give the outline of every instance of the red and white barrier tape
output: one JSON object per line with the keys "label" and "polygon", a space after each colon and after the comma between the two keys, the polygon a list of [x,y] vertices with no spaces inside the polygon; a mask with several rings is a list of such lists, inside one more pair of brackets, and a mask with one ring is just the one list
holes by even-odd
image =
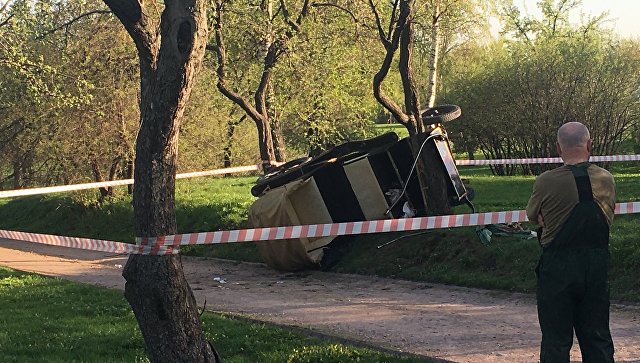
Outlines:
{"label": "red and white barrier tape", "polygon": [[[558,157],[550,158],[531,158],[509,159],[497,159],[475,160],[456,160],[456,165],[462,166],[483,165],[501,165],[524,164],[536,164],[563,163],[562,159]],[[592,162],[631,161],[640,161],[640,155],[612,155],[610,156],[591,156],[589,161]]]}
{"label": "red and white barrier tape", "polygon": [[[119,180],[68,185],[3,191],[0,191],[0,198],[34,195],[90,189],[116,186],[129,185],[134,183],[134,179]],[[563,163],[560,158],[523,158],[521,159],[496,159],[474,160],[456,160],[456,165],[461,166],[494,165],[523,164]],[[252,165],[210,170],[206,171],[176,174],[176,179],[180,179],[238,173],[256,171],[261,170],[261,164],[257,165]],[[593,162],[622,161],[640,161],[640,155],[614,155],[612,156],[592,156],[589,160]],[[273,163],[271,164],[278,165],[283,163]]]}
{"label": "red and white barrier tape", "polygon": [[11,239],[64,247],[97,251],[121,254],[143,254],[162,255],[176,253],[173,246],[158,246],[138,245],[120,242],[82,238],[32,233],[16,231],[0,230],[0,238]]}
{"label": "red and white barrier tape", "polygon": [[[117,242],[19,232],[0,230],[0,237],[61,246],[116,253],[162,255],[178,253],[179,246],[186,245],[231,243],[303,238],[315,238],[319,237],[407,231],[474,226],[490,224],[522,222],[527,220],[526,214],[524,210],[411,218],[307,225],[257,228],[249,229],[172,235],[162,237],[136,238],[138,245]],[[640,202],[616,203],[615,214],[629,214],[640,213]]]}
{"label": "red and white barrier tape", "polygon": [[[127,179],[121,180],[78,184],[38,188],[33,188],[14,190],[0,191],[0,198],[4,198],[22,196],[72,191],[114,186],[129,185],[134,183],[134,179]],[[197,177],[210,176],[229,174],[255,171],[260,170],[260,166],[256,165],[251,165],[249,166],[244,166],[227,168],[205,171],[184,173],[176,174],[176,179],[181,179]]]}

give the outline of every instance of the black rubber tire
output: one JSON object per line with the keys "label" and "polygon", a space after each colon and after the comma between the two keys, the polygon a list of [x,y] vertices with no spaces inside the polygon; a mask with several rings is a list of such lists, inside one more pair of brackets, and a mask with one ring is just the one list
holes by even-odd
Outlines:
{"label": "black rubber tire", "polygon": [[450,104],[444,104],[446,105],[441,105],[425,110],[422,114],[422,119],[424,124],[431,124],[444,123],[449,122],[458,118],[461,114],[461,110],[459,106]]}

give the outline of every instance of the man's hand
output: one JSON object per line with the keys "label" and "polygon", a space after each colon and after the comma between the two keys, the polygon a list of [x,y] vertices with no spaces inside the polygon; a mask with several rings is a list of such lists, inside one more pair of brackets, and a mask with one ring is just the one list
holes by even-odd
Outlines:
{"label": "man's hand", "polygon": [[537,221],[539,226],[544,227],[544,219],[541,213],[539,215],[538,213]]}

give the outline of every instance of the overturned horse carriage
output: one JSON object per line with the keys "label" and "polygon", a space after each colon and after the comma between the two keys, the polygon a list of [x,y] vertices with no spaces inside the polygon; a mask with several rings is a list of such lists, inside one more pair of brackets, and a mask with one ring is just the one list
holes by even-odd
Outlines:
{"label": "overturned horse carriage", "polygon": [[[284,164],[262,177],[252,189],[252,194],[258,198],[249,209],[249,221],[255,227],[268,227],[346,222],[427,216],[433,208],[429,208],[430,198],[445,197],[446,211],[455,205],[466,203],[472,207],[470,200],[473,194],[464,186],[457,169],[443,123],[459,117],[461,109],[454,105],[444,105],[427,110],[423,115],[423,123],[430,125],[430,132],[400,139],[393,131],[367,140],[347,142],[326,151],[315,157],[303,158]],[[264,261],[271,267],[279,270],[292,271],[321,267],[331,262],[327,260],[328,252],[349,236],[335,237],[305,238],[258,242]],[[439,190],[434,192],[433,185],[427,185],[432,178],[442,178]]]}

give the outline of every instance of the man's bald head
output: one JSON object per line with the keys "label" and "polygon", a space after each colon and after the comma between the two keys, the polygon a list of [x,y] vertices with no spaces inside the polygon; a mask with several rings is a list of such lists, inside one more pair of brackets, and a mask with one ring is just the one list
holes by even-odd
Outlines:
{"label": "man's bald head", "polygon": [[557,140],[563,150],[564,149],[585,146],[590,139],[590,134],[586,126],[579,122],[569,122],[564,124],[559,128],[557,136]]}
{"label": "man's bald head", "polygon": [[557,136],[557,149],[565,164],[576,164],[581,162],[588,161],[592,146],[592,143],[589,132],[586,126],[579,122],[569,122],[564,124],[559,128]]}

